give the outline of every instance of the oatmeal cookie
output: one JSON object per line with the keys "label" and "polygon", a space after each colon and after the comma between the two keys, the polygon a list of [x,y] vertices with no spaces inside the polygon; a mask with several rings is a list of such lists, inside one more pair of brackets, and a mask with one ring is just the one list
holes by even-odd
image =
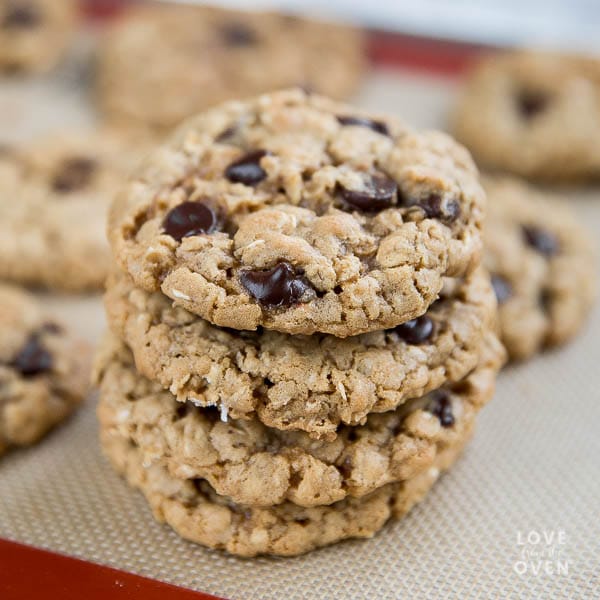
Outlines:
{"label": "oatmeal cookie", "polygon": [[1,284],[0,289],[0,455],[11,447],[31,445],[50,429],[63,420],[80,404],[87,390],[89,375],[89,363],[88,348],[70,338],[61,326],[45,315],[34,298],[22,290]]}
{"label": "oatmeal cookie", "polygon": [[26,284],[71,291],[101,289],[109,270],[110,254],[105,232],[108,207],[116,190],[124,183],[138,155],[121,138],[106,132],[54,134],[15,149],[6,149],[0,157],[0,278]]}
{"label": "oatmeal cookie", "polygon": [[538,52],[520,51],[488,57],[482,60],[469,77],[453,118],[453,132],[473,153],[476,160],[489,167],[536,179],[600,179],[600,59]]}
{"label": "oatmeal cookie", "polygon": [[485,200],[471,156],[450,138],[439,132],[413,132],[390,117],[378,117],[296,89],[257,97],[247,102],[230,102],[202,114],[183,125],[163,146],[154,152],[112,205],[109,228],[114,257],[139,286],[149,291],[161,290],[179,305],[217,325],[255,331],[259,326],[291,334],[329,333],[341,337],[392,327],[421,316],[438,296],[444,276],[459,277],[472,271],[479,262]]}
{"label": "oatmeal cookie", "polygon": [[489,201],[489,215],[486,225],[485,238],[486,246],[484,263],[491,273],[493,287],[497,295],[502,339],[512,359],[525,359],[546,347],[564,343],[576,335],[585,321],[596,295],[596,261],[590,236],[578,222],[572,212],[559,199],[512,178],[504,177],[487,177],[483,180]]}
{"label": "oatmeal cookie", "polygon": [[136,7],[118,21],[106,37],[99,53],[97,89],[100,107],[113,119],[165,129],[177,124],[183,119],[201,110],[226,100],[236,99],[295,85],[334,97],[345,98],[357,88],[365,65],[362,34],[350,27],[317,22],[283,15],[252,12],[247,13],[207,7],[153,5]]}
{"label": "oatmeal cookie", "polygon": [[73,36],[76,19],[76,0],[0,0],[0,72],[8,73],[39,72],[47,71],[56,65],[64,54]]}

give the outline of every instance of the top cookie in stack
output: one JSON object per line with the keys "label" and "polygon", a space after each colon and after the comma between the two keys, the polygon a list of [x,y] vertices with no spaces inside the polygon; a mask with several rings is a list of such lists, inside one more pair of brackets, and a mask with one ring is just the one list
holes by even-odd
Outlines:
{"label": "top cookie in stack", "polygon": [[138,286],[148,291],[160,290],[179,305],[216,325],[244,330],[256,330],[258,326],[292,334],[326,333],[344,337],[395,326],[422,315],[437,298],[445,276],[461,277],[470,273],[480,260],[484,195],[468,152],[439,132],[415,132],[390,117],[385,120],[298,90],[262,96],[247,102],[231,102],[211,110],[186,123],[151,159],[114,205],[110,217],[109,234],[116,260]]}
{"label": "top cookie in stack", "polygon": [[477,412],[491,396],[504,353],[495,336],[496,301],[488,274],[479,267],[484,199],[477,172],[467,152],[443,133],[414,131],[392,118],[370,114],[296,89],[225,104],[188,121],[151,156],[113,203],[108,231],[117,266],[109,280],[105,303],[112,332],[97,355],[96,376],[102,390],[99,411],[103,447],[117,469],[145,493],[156,514],[188,539],[247,556],[263,553],[293,555],[346,538],[372,536],[390,516],[404,515],[455,460],[471,434]]}

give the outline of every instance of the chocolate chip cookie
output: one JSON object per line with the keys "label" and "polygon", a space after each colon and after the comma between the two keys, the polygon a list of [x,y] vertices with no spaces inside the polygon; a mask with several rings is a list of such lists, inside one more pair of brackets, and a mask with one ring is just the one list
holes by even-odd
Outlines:
{"label": "chocolate chip cookie", "polygon": [[53,321],[43,312],[34,298],[20,289],[0,284],[0,455],[11,447],[31,445],[51,428],[66,418],[82,400],[88,388],[88,348],[68,337],[62,326]]}
{"label": "chocolate chip cookie", "polygon": [[271,331],[243,332],[216,327],[179,307],[159,292],[151,293],[135,288],[124,274],[113,274],[109,280],[105,303],[110,324],[117,335],[131,346],[139,371],[169,390],[182,402],[188,400],[200,406],[214,406],[225,415],[235,418],[256,418],[270,426],[283,430],[303,430],[315,437],[334,438],[339,423],[354,425],[365,422],[368,413],[393,410],[410,398],[419,397],[449,381],[458,381],[477,365],[483,336],[495,320],[496,304],[487,273],[477,270],[463,282],[448,281],[440,299],[423,316],[391,329],[342,339],[330,335],[294,336]]}
{"label": "chocolate chip cookie", "polygon": [[229,102],[187,121],[146,163],[112,205],[109,233],[115,258],[140,287],[152,292],[159,289],[181,306],[216,325],[253,331],[260,327],[295,334],[327,333],[342,337],[396,326],[421,316],[438,296],[445,276],[459,277],[468,273],[478,264],[481,247],[480,233],[485,200],[476,169],[467,152],[442,132],[414,132],[392,118],[372,115],[296,89],[258,97],[245,102]]}
{"label": "chocolate chip cookie", "polygon": [[56,134],[33,142],[21,148],[6,151],[0,155],[0,277],[24,284],[74,291],[101,289],[108,272],[110,251],[106,240],[105,225],[108,206],[116,189],[123,185],[138,151],[133,152],[127,143],[107,132]]}
{"label": "chocolate chip cookie", "polygon": [[132,355],[123,343],[111,336],[106,339],[97,360],[96,377],[100,384],[99,420],[104,433],[131,439],[137,447],[145,465],[157,460],[166,464],[175,477],[186,479],[205,479],[220,496],[227,496],[237,504],[267,507],[289,501],[304,507],[328,505],[348,497],[362,497],[389,483],[408,480],[434,465],[438,448],[452,446],[466,438],[477,412],[493,394],[495,377],[504,356],[504,349],[493,333],[488,331],[481,345],[480,365],[457,384],[444,386],[420,398],[408,401],[395,411],[369,415],[365,425],[356,427],[342,426],[333,442],[315,441],[305,433],[292,433],[266,427],[259,421],[229,419],[214,408],[200,408],[191,403],[181,404],[158,384],[150,381],[136,371]]}
{"label": "chocolate chip cookie", "polygon": [[566,206],[559,204],[559,200],[514,179],[485,177],[483,181],[489,199],[489,214],[485,231],[486,248],[484,261],[491,274],[498,301],[502,339],[512,359],[525,359],[546,347],[564,343],[576,335],[585,321],[596,295],[595,259],[589,235]]}
{"label": "chocolate chip cookie", "polygon": [[529,178],[550,179],[598,179],[600,175],[600,59],[538,52],[519,51],[485,58],[471,73],[453,119],[454,134],[473,152],[476,159],[486,166],[515,173]]}
{"label": "chocolate chip cookie", "polygon": [[237,99],[290,86],[300,86],[335,97],[345,98],[356,89],[365,66],[362,35],[353,28],[280,15],[254,12],[248,13],[207,7],[161,6],[137,6],[118,21],[103,43],[99,55],[97,89],[100,106],[110,118],[129,123],[135,122],[163,129],[176,125],[183,119],[203,109],[226,100]]}
{"label": "chocolate chip cookie", "polygon": [[63,55],[71,40],[75,25],[76,9],[76,0],[0,0],[0,72],[7,73],[38,72],[47,71],[56,65]]}

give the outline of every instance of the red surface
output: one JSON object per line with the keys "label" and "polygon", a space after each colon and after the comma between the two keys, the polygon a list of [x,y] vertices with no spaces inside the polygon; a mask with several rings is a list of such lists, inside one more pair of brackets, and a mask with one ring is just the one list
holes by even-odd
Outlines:
{"label": "red surface", "polygon": [[368,33],[368,53],[373,63],[383,66],[401,66],[421,71],[431,71],[441,74],[454,76],[464,71],[477,57],[481,53],[485,51],[486,47],[463,43],[442,41],[416,37],[397,33],[373,30]]}
{"label": "red surface", "polygon": [[[0,539],[0,600],[214,600],[216,597],[159,582],[118,570]],[[373,63],[382,66],[401,67],[453,76],[462,72],[484,48],[472,45],[431,40],[388,32],[370,31],[368,37],[368,52]],[[87,16],[103,19],[114,17],[128,0],[82,0]]]}
{"label": "red surface", "polygon": [[193,600],[215,600],[216,597],[170,585],[114,569],[0,539],[0,599],[5,600]]}

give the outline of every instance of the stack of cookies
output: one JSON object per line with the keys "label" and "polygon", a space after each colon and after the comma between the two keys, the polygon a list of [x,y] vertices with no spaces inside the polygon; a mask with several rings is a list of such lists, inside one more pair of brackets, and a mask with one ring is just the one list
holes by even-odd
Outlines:
{"label": "stack of cookies", "polygon": [[103,449],[117,470],[143,492],[157,517],[194,542],[246,556],[261,554],[294,555],[350,537],[371,537],[390,518],[404,515],[456,459],[471,435],[476,414],[491,396],[505,354],[495,335],[496,301],[488,274],[480,267],[485,197],[469,154],[443,133],[413,131],[391,117],[374,115],[294,89],[218,106],[188,121],[150,157],[113,204],[108,231],[115,261],[105,300],[111,330],[98,352],[95,377],[101,388],[99,411]]}

